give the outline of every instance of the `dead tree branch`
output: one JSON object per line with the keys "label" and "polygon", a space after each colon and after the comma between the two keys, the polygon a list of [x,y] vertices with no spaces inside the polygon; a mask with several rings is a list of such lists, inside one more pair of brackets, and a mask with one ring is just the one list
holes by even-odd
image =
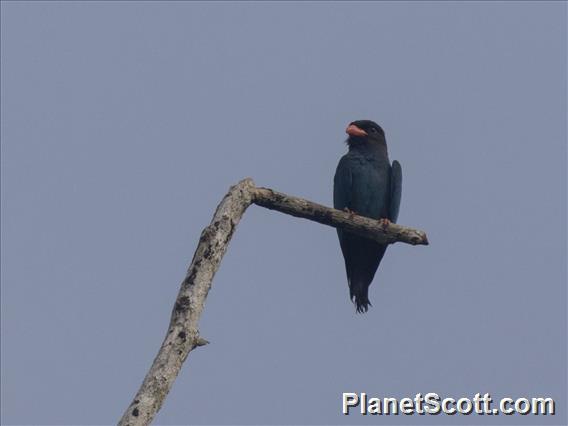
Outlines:
{"label": "dead tree branch", "polygon": [[392,223],[384,224],[376,220],[334,209],[300,198],[288,195],[266,188],[255,188],[253,202],[260,206],[294,216],[307,219],[338,228],[342,228],[351,232],[374,240],[378,242],[390,244],[398,241],[414,245],[428,245],[428,240],[425,232]]}
{"label": "dead tree branch", "polygon": [[414,245],[427,245],[428,241],[425,232],[395,224],[384,224],[378,221],[333,209],[299,198],[280,193],[266,188],[257,188],[251,179],[244,179],[230,189],[217,208],[210,224],[203,230],[196,250],[175,302],[166,336],[157,355],[138,392],[118,423],[122,426],[149,425],[160,408],[190,351],[209,342],[199,336],[198,324],[211,283],[238,223],[248,207],[253,203],[263,207],[331,226],[345,229],[376,241],[390,244],[399,241]]}

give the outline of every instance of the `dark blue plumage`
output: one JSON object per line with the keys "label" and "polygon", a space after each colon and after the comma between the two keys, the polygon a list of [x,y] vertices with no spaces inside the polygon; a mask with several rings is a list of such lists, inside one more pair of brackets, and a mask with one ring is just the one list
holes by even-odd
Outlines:
{"label": "dark blue plumage", "polygon": [[[356,214],[376,219],[386,219],[396,223],[398,215],[401,197],[402,175],[400,164],[395,160],[391,166],[388,156],[386,141],[383,129],[373,121],[367,120],[353,121],[347,128],[349,152],[339,161],[334,179],[334,205],[336,209],[348,210]],[[368,290],[387,247],[374,241],[338,229],[337,231],[344,258],[351,298],[356,304],[357,312],[366,312],[370,304]]]}

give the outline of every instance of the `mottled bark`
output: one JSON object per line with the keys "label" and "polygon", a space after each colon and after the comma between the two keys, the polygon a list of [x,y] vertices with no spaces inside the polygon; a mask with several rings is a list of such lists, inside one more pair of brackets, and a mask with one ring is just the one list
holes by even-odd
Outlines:
{"label": "mottled bark", "polygon": [[429,244],[425,232],[393,224],[388,224],[330,208],[299,198],[280,193],[266,188],[256,188],[251,179],[245,179],[230,189],[217,208],[210,224],[203,230],[196,250],[175,302],[166,336],[152,365],[134,399],[120,420],[118,425],[149,425],[160,408],[190,351],[209,342],[199,336],[198,323],[211,283],[238,223],[246,210],[251,203],[298,217],[304,218],[335,227],[340,227],[380,242],[391,243],[399,241],[411,244]]}
{"label": "mottled bark", "polygon": [[166,336],[152,365],[134,399],[119,422],[119,425],[148,425],[160,408],[190,351],[199,346],[207,344],[206,340],[199,337],[198,322],[214,276],[236,227],[245,211],[251,203],[251,196],[254,185],[251,179],[245,179],[230,189],[219,205],[210,224],[203,230],[196,250],[175,302]]}
{"label": "mottled bark", "polygon": [[288,195],[266,188],[255,188],[253,202],[258,205],[290,215],[307,219],[338,228],[342,228],[378,242],[390,244],[396,242],[402,242],[414,245],[428,245],[428,240],[425,232],[384,221],[378,221],[351,213],[334,209],[300,198]]}

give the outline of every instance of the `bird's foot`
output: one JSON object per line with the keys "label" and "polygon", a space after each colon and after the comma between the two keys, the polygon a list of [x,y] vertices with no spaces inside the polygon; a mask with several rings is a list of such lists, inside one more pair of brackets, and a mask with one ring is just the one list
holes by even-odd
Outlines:
{"label": "bird's foot", "polygon": [[378,218],[379,225],[384,229],[386,229],[392,222],[387,218],[380,218],[379,220]]}
{"label": "bird's foot", "polygon": [[349,208],[346,207],[342,210],[347,213],[348,213],[351,217],[355,215],[356,215],[358,214],[354,211],[349,209]]}

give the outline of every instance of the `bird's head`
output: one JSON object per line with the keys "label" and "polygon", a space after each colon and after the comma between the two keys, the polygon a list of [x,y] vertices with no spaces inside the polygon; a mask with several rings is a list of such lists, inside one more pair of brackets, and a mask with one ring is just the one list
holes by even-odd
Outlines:
{"label": "bird's head", "polygon": [[374,143],[385,144],[385,135],[383,129],[376,123],[370,120],[358,120],[350,123],[346,128],[346,132],[349,136],[347,142],[350,147],[361,144],[372,144]]}

